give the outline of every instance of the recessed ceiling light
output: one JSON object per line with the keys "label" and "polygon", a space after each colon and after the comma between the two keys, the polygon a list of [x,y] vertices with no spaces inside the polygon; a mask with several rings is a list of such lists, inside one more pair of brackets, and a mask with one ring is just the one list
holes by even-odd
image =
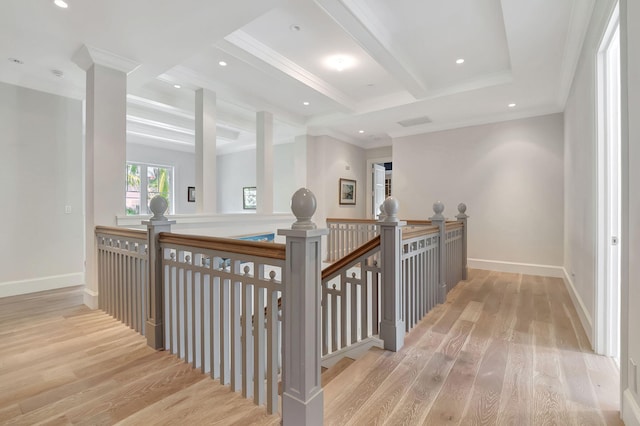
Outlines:
{"label": "recessed ceiling light", "polygon": [[353,67],[355,64],[355,60],[353,57],[346,55],[334,55],[325,59],[325,65],[330,68],[334,69],[340,72],[346,69]]}
{"label": "recessed ceiling light", "polygon": [[180,89],[181,87],[181,85],[179,84],[174,84],[173,87],[177,89]]}
{"label": "recessed ceiling light", "polygon": [[358,133],[363,134],[364,132],[364,130],[359,130]]}
{"label": "recessed ceiling light", "polygon": [[64,9],[68,8],[68,4],[63,0],[54,0],[54,4],[59,7]]}
{"label": "recessed ceiling light", "polygon": [[462,58],[460,58],[456,60],[456,64],[462,64],[466,61]]}
{"label": "recessed ceiling light", "polygon": [[509,108],[514,108],[516,105],[516,103],[511,103],[509,104],[508,105]]}
{"label": "recessed ceiling light", "polygon": [[8,60],[16,64],[20,64],[20,65],[24,63],[22,60],[15,58],[8,58]]}
{"label": "recessed ceiling light", "polygon": [[295,25],[295,24],[289,27],[291,31],[297,32],[301,30],[301,27],[299,25]]}
{"label": "recessed ceiling light", "polygon": [[219,61],[219,65],[223,67],[227,66],[227,62],[223,61]]}
{"label": "recessed ceiling light", "polygon": [[304,106],[308,106],[311,104],[307,101],[304,101],[303,104]]}

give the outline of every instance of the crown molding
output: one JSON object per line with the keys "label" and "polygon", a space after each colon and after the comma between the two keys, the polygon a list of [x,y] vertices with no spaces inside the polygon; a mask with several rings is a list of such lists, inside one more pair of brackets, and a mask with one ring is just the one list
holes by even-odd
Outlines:
{"label": "crown molding", "polygon": [[78,66],[85,71],[95,64],[120,71],[126,74],[130,74],[141,65],[134,61],[105,50],[86,45],[83,45],[75,52],[71,59]]}

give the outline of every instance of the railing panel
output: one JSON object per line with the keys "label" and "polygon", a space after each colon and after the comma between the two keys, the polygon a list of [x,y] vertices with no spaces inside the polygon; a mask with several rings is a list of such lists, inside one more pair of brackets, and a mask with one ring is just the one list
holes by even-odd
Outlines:
{"label": "railing panel", "polygon": [[348,219],[327,219],[327,226],[330,231],[328,239],[327,261],[332,262],[336,261],[346,256],[368,241],[377,236],[379,232],[376,221],[372,220]]}
{"label": "railing panel", "polygon": [[378,329],[380,302],[379,298],[381,281],[380,277],[381,271],[379,265],[380,247],[378,239],[368,245],[362,253],[352,259],[339,269],[329,273],[323,273],[322,286],[321,326],[322,334],[322,356],[328,355],[374,335],[378,334]]}
{"label": "railing panel", "polygon": [[146,232],[142,231],[103,227],[96,227],[96,241],[97,247],[99,308],[143,335],[145,334],[146,309],[146,292],[148,284],[148,249]]}
{"label": "railing panel", "polygon": [[437,230],[430,227],[417,232],[413,231],[403,234],[402,249],[402,266],[403,294],[406,332],[410,331],[437,303],[437,293],[438,279],[437,268],[439,264],[439,235]]}
{"label": "railing panel", "polygon": [[[161,233],[160,243],[163,255],[164,291],[167,299],[164,319],[166,342],[165,348],[210,375],[260,405],[265,403],[270,414],[278,411],[278,383],[280,359],[280,323],[278,301],[284,288],[281,277],[283,272],[284,260],[216,249],[210,249],[164,241]],[[268,243],[270,247],[281,246]]]}

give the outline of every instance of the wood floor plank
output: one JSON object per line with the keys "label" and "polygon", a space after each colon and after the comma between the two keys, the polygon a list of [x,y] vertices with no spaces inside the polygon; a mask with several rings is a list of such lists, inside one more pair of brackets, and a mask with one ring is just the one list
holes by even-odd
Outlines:
{"label": "wood floor plank", "polygon": [[386,424],[421,424],[438,394],[472,328],[474,324],[467,321],[459,321],[451,329],[443,343],[430,359],[410,387],[406,390],[406,394],[397,405]]}

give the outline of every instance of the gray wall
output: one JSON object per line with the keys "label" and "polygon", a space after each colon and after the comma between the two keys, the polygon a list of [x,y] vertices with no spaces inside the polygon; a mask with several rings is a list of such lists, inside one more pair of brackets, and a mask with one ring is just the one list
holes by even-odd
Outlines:
{"label": "gray wall", "polygon": [[466,202],[470,217],[468,256],[479,261],[472,266],[496,269],[510,266],[504,262],[516,263],[523,267],[531,265],[545,265],[552,268],[549,272],[558,274],[563,263],[563,119],[562,113],[393,139],[393,194],[399,200],[401,218],[424,219],[432,215],[432,204],[439,200],[445,204],[445,216],[452,219],[456,215],[458,202]]}
{"label": "gray wall", "polygon": [[[0,214],[0,297],[9,295],[83,283],[84,240],[83,235],[83,188],[82,105],[80,101],[0,83],[0,130],[1,138],[0,174],[3,190]],[[70,206],[71,213],[65,214],[65,206]]]}

